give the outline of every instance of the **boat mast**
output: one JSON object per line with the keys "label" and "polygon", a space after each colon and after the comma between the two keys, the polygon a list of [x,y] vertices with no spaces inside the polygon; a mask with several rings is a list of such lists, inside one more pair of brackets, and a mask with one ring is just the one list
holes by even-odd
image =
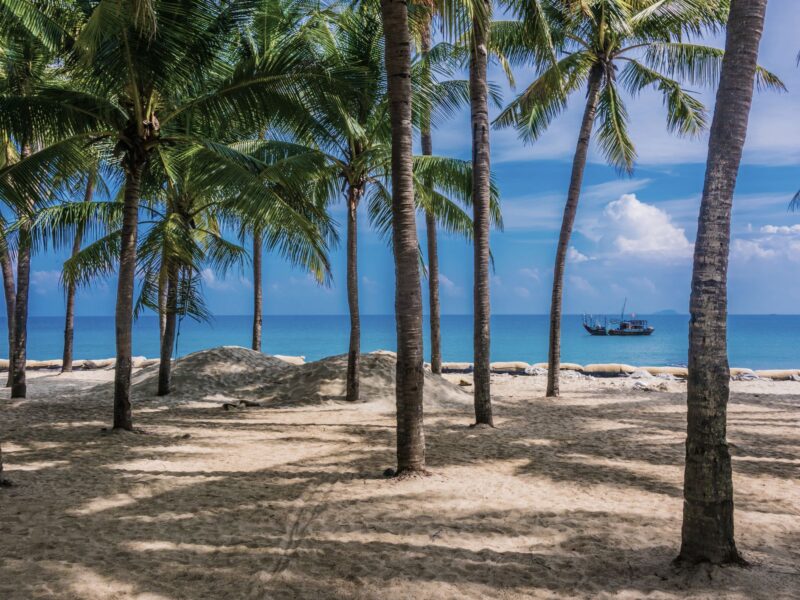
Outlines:
{"label": "boat mast", "polygon": [[625,298],[622,309],[620,322],[624,320],[624,312],[626,307],[627,299],[628,298]]}

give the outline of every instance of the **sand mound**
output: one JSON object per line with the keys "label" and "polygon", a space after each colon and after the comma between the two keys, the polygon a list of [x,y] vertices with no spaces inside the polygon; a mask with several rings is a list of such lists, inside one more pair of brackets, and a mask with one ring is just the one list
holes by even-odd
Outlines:
{"label": "sand mound", "polygon": [[[234,346],[223,346],[196,352],[180,358],[173,364],[171,383],[174,395],[207,395],[216,393],[235,396],[237,391],[246,391],[284,369],[291,369],[292,365],[284,360],[242,347]],[[158,380],[158,364],[143,369],[133,376],[132,392],[137,395],[152,395],[156,392]]]}
{"label": "sand mound", "polygon": [[[258,391],[269,404],[291,405],[312,404],[328,401],[345,401],[347,355],[338,355],[302,365],[281,372]],[[389,352],[382,351],[362,355],[360,366],[360,401],[395,406],[395,378],[396,354]],[[472,400],[471,396],[456,385],[425,370],[424,375],[424,396],[426,405],[444,406],[450,404],[462,405]]]}

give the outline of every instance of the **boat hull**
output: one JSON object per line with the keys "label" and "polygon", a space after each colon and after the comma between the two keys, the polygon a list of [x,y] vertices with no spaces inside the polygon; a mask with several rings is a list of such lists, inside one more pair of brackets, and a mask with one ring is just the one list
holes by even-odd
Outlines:
{"label": "boat hull", "polygon": [[592,336],[607,336],[607,330],[603,327],[592,327],[586,324],[583,324],[584,329]]}
{"label": "boat hull", "polygon": [[650,336],[654,331],[653,327],[648,329],[636,331],[632,331],[614,330],[615,329],[608,330],[608,335],[613,336]]}

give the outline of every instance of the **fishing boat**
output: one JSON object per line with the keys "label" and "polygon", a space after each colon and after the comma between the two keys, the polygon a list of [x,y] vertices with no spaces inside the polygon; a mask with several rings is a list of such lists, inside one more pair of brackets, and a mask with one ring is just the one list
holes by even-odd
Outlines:
{"label": "fishing boat", "polygon": [[583,327],[591,336],[650,336],[654,331],[654,327],[648,325],[648,321],[643,319],[636,319],[633,313],[630,319],[625,319],[626,298],[621,312],[620,319],[615,319],[609,320],[604,317],[602,322],[597,318],[591,315],[583,315]]}

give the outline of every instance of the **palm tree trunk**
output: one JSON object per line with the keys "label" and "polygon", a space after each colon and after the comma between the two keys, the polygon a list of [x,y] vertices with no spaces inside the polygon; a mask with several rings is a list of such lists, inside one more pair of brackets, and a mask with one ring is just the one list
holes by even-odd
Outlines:
{"label": "palm tree trunk", "polygon": [[261,230],[255,230],[253,234],[253,280],[254,302],[253,324],[252,335],[252,349],[256,351],[260,352],[262,347],[262,324],[263,320],[262,279],[262,251],[263,239]]}
{"label": "palm tree trunk", "polygon": [[687,402],[688,406],[682,537],[679,559],[688,563],[707,562],[718,563],[741,562],[734,540],[734,512],[731,461],[726,438],[726,416],[730,376],[727,355],[727,275],[733,195],[745,140],[754,84],[759,44],[763,28],[767,0],[733,0],[727,27],[726,45],[710,136],[706,175],[698,222],[698,231],[695,245],[690,308]]}
{"label": "palm tree trunk", "polygon": [[392,159],[393,249],[396,275],[395,304],[397,331],[396,397],[397,417],[397,475],[404,476],[425,471],[425,445],[423,425],[423,388],[424,380],[423,361],[422,306],[412,169],[411,52],[411,39],[408,27],[408,4],[403,0],[381,0],[385,40],[385,59],[388,82],[389,108],[392,132]]}
{"label": "palm tree trunk", "polygon": [[26,367],[28,303],[30,283],[31,247],[30,233],[27,226],[22,225],[19,232],[19,243],[17,267],[17,287],[15,300],[13,370],[11,392],[11,398],[26,398]]}
{"label": "palm tree trunk", "polygon": [[133,430],[132,420],[130,394],[132,363],[132,319],[137,245],[138,214],[141,178],[144,168],[144,162],[132,157],[126,171],[121,247],[118,280],[117,298],[115,315],[116,327],[116,357],[114,399],[114,429]]}
{"label": "palm tree trunk", "polygon": [[[76,287],[73,281],[67,284],[66,297],[66,309],[65,322],[64,343],[61,372],[71,372],[73,368],[74,317],[74,311]],[[88,203],[92,201],[95,183],[95,173],[90,173],[85,191],[84,202]],[[74,258],[80,250],[82,242],[83,232],[83,228],[79,226],[76,232],[70,257]]]}
{"label": "palm tree trunk", "polygon": [[[428,269],[430,333],[431,352],[430,357],[431,369],[434,374],[441,374],[442,370],[441,341],[441,325],[439,291],[439,275],[437,230],[435,217],[430,210],[425,210]],[[430,106],[426,105],[422,117],[421,128],[421,147],[423,155],[429,156],[433,155],[430,115]],[[427,56],[431,48],[431,19],[429,15],[422,27],[421,36],[421,51],[423,56]]]}
{"label": "palm tree trunk", "polygon": [[[15,312],[14,317],[13,352],[9,362],[14,364],[11,379],[11,398],[26,398],[26,369],[28,304],[30,281],[31,243],[29,225],[24,224],[19,228],[18,239],[17,268],[16,281],[17,286],[14,307]],[[32,153],[29,145],[23,143],[20,155],[20,160],[27,158]],[[28,198],[28,209],[32,211],[34,206],[34,199]]]}
{"label": "palm tree trunk", "polygon": [[439,294],[439,271],[437,241],[437,230],[435,217],[427,210],[425,215],[426,221],[427,244],[428,260],[430,336],[431,348],[431,371],[436,374],[442,374],[441,333],[441,320]]}
{"label": "palm tree trunk", "polygon": [[159,345],[162,341],[165,334],[166,325],[167,303],[168,291],[167,270],[166,266],[167,261],[166,252],[162,253],[162,265],[159,272],[158,304],[159,326]]}
{"label": "palm tree trunk", "polygon": [[171,369],[172,354],[175,340],[177,317],[178,273],[178,269],[170,264],[168,268],[167,283],[167,298],[165,316],[165,327],[160,346],[160,356],[158,386],[157,395],[162,396],[170,393]]}
{"label": "palm tree trunk", "polygon": [[11,485],[11,483],[4,477],[3,472],[2,448],[0,446],[0,487],[7,486]]}
{"label": "palm tree trunk", "polygon": [[15,328],[14,324],[15,312],[16,289],[14,271],[11,259],[9,255],[8,248],[4,246],[0,255],[0,266],[2,270],[7,318],[8,345],[9,359],[9,369],[6,387],[11,387],[13,380],[14,364],[13,360],[14,356],[14,334]]}
{"label": "palm tree trunk", "polygon": [[559,386],[562,298],[564,273],[567,254],[578,205],[596,111],[603,75],[600,67],[595,66],[590,73],[587,98],[576,149],[574,156],[570,184],[562,221],[554,268],[552,295],[551,299],[547,386],[546,397],[557,397],[560,392]]}
{"label": "palm tree trunk", "polygon": [[350,330],[346,384],[346,400],[352,402],[359,401],[360,334],[360,320],[358,286],[357,241],[357,212],[361,191],[358,187],[350,185],[347,192],[348,213],[347,230],[347,290],[350,324]]}
{"label": "palm tree trunk", "polygon": [[474,246],[474,401],[476,424],[493,425],[490,386],[490,324],[489,253],[490,173],[490,156],[487,67],[487,42],[489,23],[490,1],[484,0],[486,14],[474,18],[472,26],[472,43],[469,75],[472,135],[472,178]]}

